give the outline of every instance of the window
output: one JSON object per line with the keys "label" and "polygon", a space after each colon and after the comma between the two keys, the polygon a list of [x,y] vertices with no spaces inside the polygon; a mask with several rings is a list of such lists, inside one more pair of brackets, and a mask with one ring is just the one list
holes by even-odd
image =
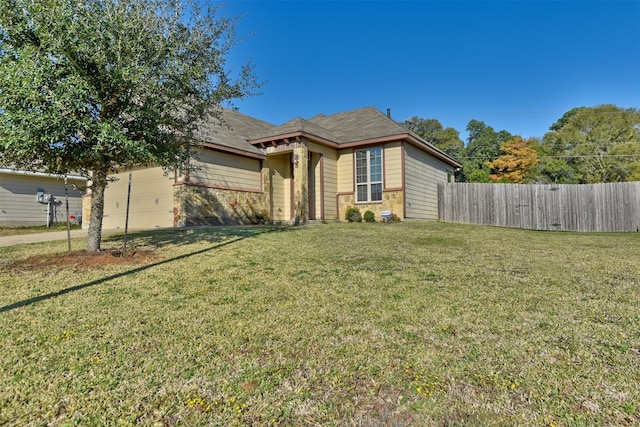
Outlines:
{"label": "window", "polygon": [[371,148],[371,149],[355,151],[356,173],[356,202],[371,202],[382,201],[382,147]]}

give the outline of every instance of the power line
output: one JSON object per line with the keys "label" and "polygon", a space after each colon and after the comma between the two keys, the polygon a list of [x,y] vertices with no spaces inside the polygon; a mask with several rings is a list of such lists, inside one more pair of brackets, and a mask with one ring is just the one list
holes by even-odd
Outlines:
{"label": "power line", "polygon": [[[552,158],[590,158],[629,157],[640,157],[640,154],[606,154],[602,155],[556,155],[534,156],[510,156],[510,158],[519,159],[528,159],[535,158],[539,159]],[[464,159],[469,160],[491,160],[504,156],[502,155],[495,158],[483,156],[484,157],[460,157],[456,159],[460,160]]]}

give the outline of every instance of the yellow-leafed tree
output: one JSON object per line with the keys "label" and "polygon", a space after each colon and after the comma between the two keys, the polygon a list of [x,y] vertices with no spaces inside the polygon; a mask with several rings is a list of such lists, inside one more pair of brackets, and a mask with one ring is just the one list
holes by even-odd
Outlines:
{"label": "yellow-leafed tree", "polygon": [[485,163],[491,170],[490,178],[494,181],[518,183],[523,183],[527,173],[532,166],[539,162],[539,158],[537,157],[537,153],[533,147],[533,141],[529,139],[524,139],[520,136],[516,136],[500,145],[501,156],[494,160]]}

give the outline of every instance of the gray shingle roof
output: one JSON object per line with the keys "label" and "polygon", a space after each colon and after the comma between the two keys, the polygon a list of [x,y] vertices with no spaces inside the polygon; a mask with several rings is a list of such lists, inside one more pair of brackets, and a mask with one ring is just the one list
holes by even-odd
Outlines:
{"label": "gray shingle roof", "polygon": [[320,114],[309,119],[296,118],[280,126],[272,128],[269,132],[254,140],[276,139],[280,136],[289,135],[295,133],[303,133],[310,136],[315,136],[339,144],[397,135],[406,135],[408,131],[373,107],[368,107],[341,113],[329,115]]}
{"label": "gray shingle roof", "polygon": [[262,150],[250,144],[248,141],[262,136],[271,132],[271,129],[275,128],[275,125],[254,118],[233,110],[222,108],[221,110],[224,123],[220,124],[214,117],[199,124],[195,136],[200,142],[213,144],[245,151],[256,154],[264,154]]}
{"label": "gray shingle roof", "polygon": [[214,119],[203,121],[195,135],[202,142],[235,149],[254,154],[264,155],[264,151],[250,142],[256,143],[284,138],[293,134],[303,134],[316,137],[339,145],[343,144],[397,136],[399,140],[408,138],[440,157],[456,162],[445,153],[425,141],[372,106],[330,115],[317,115],[307,120],[298,117],[279,126],[271,124],[232,110],[221,108],[224,124],[220,124]]}
{"label": "gray shingle roof", "polygon": [[292,120],[274,128],[268,133],[262,135],[260,139],[264,139],[270,137],[276,137],[278,136],[301,132],[306,134],[311,135],[334,142],[338,142],[338,140],[330,128],[323,127],[310,121],[298,117]]}
{"label": "gray shingle roof", "polygon": [[396,135],[406,135],[409,131],[373,107],[367,107],[359,109],[331,115],[318,115],[311,118],[309,122],[325,128],[331,129],[336,138],[336,142],[341,143],[345,143]]}

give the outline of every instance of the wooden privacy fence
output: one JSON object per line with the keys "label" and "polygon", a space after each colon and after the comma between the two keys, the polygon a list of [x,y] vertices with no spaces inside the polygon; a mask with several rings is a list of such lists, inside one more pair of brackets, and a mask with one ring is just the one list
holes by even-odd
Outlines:
{"label": "wooden privacy fence", "polygon": [[440,221],[512,227],[527,229],[590,232],[640,232],[640,182],[626,182],[603,184],[562,185],[479,184],[465,183],[438,184],[438,201],[439,217]]}

